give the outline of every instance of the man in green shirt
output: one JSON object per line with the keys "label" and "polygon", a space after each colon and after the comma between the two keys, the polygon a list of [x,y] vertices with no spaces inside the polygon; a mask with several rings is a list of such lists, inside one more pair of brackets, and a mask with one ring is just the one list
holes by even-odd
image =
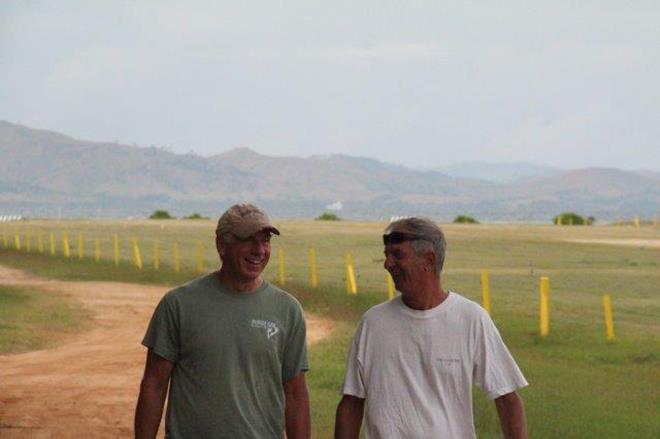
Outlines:
{"label": "man in green shirt", "polygon": [[231,207],[220,217],[216,230],[216,247],[222,263],[219,271],[198,278],[167,293],[156,308],[143,341],[148,351],[135,417],[135,438],[153,438],[157,433],[169,384],[169,394],[166,421],[166,438],[283,438],[285,430],[288,439],[310,438],[309,402],[304,372],[308,369],[305,342],[305,323],[300,303],[289,294],[263,280],[261,275],[269,260],[271,234],[280,235],[262,210],[251,204],[239,204]]}

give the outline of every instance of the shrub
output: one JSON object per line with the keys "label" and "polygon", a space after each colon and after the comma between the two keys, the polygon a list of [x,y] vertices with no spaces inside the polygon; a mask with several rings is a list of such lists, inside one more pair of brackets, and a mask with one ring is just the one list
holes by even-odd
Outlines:
{"label": "shrub", "polygon": [[169,212],[165,210],[159,209],[160,210],[155,210],[149,217],[149,219],[173,219]]}
{"label": "shrub", "polygon": [[316,218],[316,220],[327,221],[339,221],[342,219],[335,214],[329,212],[325,212]]}
{"label": "shrub", "polygon": [[585,219],[584,217],[573,212],[565,212],[558,215],[553,218],[553,224],[570,225],[591,225],[595,222],[595,218],[592,215]]}
{"label": "shrub", "polygon": [[464,215],[458,215],[453,221],[453,223],[468,224],[479,224],[479,221],[478,221],[474,218],[470,216]]}
{"label": "shrub", "polygon": [[182,218],[185,219],[194,220],[203,219],[209,219],[209,217],[203,216],[198,213],[194,213],[190,215]]}

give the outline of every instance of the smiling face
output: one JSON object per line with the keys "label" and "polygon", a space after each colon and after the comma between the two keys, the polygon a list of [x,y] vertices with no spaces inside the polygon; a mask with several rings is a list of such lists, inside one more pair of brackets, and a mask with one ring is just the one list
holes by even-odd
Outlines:
{"label": "smiling face", "polygon": [[410,241],[405,241],[398,243],[388,243],[385,247],[385,258],[384,267],[391,275],[393,279],[397,290],[401,292],[404,296],[418,294],[420,287],[424,284],[423,280],[430,275],[429,271],[424,269],[429,265],[426,256],[418,256],[413,249]]}
{"label": "smiling face", "polygon": [[263,230],[252,235],[244,240],[232,235],[227,242],[221,238],[217,238],[217,245],[219,254],[222,261],[222,271],[227,278],[237,285],[248,285],[256,287],[260,284],[260,276],[269,261],[271,250],[271,234],[268,230]]}

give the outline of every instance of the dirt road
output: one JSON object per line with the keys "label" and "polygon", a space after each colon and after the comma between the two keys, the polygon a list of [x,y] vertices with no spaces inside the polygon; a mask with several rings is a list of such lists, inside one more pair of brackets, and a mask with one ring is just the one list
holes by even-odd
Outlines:
{"label": "dirt road", "polygon": [[[145,351],[140,342],[154,307],[168,287],[108,282],[75,282],[48,280],[32,276],[20,271],[0,266],[0,285],[34,285],[46,291],[63,293],[80,301],[92,314],[91,329],[67,339],[59,346],[45,350],[13,355],[0,355],[0,438],[98,438],[131,437],[133,414],[140,380],[144,365]],[[309,344],[326,337],[333,328],[332,321],[307,314]]]}

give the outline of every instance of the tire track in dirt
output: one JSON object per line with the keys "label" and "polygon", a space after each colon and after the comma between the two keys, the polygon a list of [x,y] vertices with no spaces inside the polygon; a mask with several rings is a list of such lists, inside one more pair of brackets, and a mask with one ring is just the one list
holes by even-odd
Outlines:
{"label": "tire track in dirt", "polygon": [[[0,438],[108,438],[132,436],[133,415],[146,352],[140,343],[156,303],[170,287],[111,282],[87,282],[51,280],[35,277],[21,271],[0,266],[0,284],[9,285],[34,286],[47,292],[57,292],[80,301],[92,314],[91,329],[65,339],[60,345],[48,349],[18,354],[0,355]],[[307,314],[308,342],[312,344],[328,336],[335,324],[330,320]],[[159,437],[163,436],[162,425]]]}

